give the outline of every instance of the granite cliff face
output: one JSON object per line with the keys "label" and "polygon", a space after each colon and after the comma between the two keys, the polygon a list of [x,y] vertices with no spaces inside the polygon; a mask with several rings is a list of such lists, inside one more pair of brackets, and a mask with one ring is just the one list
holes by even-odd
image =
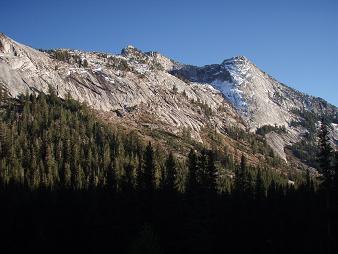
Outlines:
{"label": "granite cliff face", "polygon": [[191,81],[210,84],[218,90],[223,93],[224,97],[234,106],[252,130],[265,125],[283,125],[287,127],[295,117],[292,111],[296,109],[301,110],[306,110],[320,114],[332,114],[337,113],[337,108],[321,99],[301,93],[279,82],[258,68],[246,58],[243,56],[239,56],[224,61],[220,64],[208,65],[203,67],[187,66],[180,66],[171,72],[177,76],[182,76]]}
{"label": "granite cliff face", "polygon": [[[230,104],[224,100],[221,93],[210,85],[206,84],[193,84],[185,82],[167,72],[179,64],[155,52],[144,53],[131,46],[123,49],[120,55],[113,55],[94,52],[86,52],[65,49],[53,50],[42,52],[20,44],[2,34],[0,38],[1,43],[0,52],[0,82],[13,97],[21,93],[36,91],[48,92],[50,86],[54,88],[60,97],[65,97],[68,92],[74,98],[91,106],[96,109],[109,112],[115,112],[120,116],[133,112],[133,117],[137,117],[135,113],[151,115],[160,124],[173,132],[177,132],[184,127],[191,129],[194,137],[200,140],[199,133],[201,127],[205,125],[207,121],[220,126],[238,123],[238,116]],[[199,103],[215,112],[212,117],[207,117],[196,108]]]}
{"label": "granite cliff face", "polygon": [[63,49],[41,51],[18,43],[0,33],[0,83],[13,98],[21,93],[39,91],[48,92],[51,87],[63,98],[69,93],[73,98],[86,103],[100,112],[106,112],[119,118],[128,119],[128,122],[136,126],[147,124],[154,128],[161,128],[172,133],[178,133],[185,129],[189,129],[193,138],[202,142],[201,129],[208,127],[226,135],[226,129],[232,126],[248,131],[254,132],[257,128],[267,125],[285,126],[286,132],[282,133],[271,132],[266,135],[267,142],[281,158],[285,159],[284,146],[297,141],[306,130],[299,126],[290,126],[299,119],[299,115],[295,114],[295,110],[313,112],[320,115],[328,115],[337,120],[337,108],[321,99],[303,94],[280,83],[258,68],[246,58],[242,56],[231,58],[219,64],[197,67],[178,63],[156,52],[142,52],[130,45],[118,55]]}
{"label": "granite cliff face", "polygon": [[[307,130],[291,124],[299,120],[299,115],[297,112],[307,111],[317,115],[328,116],[337,121],[338,117],[337,108],[322,99],[307,95],[297,91],[279,82],[258,68],[246,58],[243,56],[238,56],[224,61],[220,64],[209,65],[200,67],[185,65],[172,70],[172,74],[197,83],[206,83],[211,85],[222,93],[224,97],[229,103],[235,107],[236,111],[244,121],[250,131],[254,131],[261,127],[269,125],[285,127],[286,133],[277,133],[273,132],[267,134],[267,141],[282,158],[286,159],[284,151],[284,147],[293,143],[299,140],[301,136]],[[333,131],[337,132],[335,126]]]}

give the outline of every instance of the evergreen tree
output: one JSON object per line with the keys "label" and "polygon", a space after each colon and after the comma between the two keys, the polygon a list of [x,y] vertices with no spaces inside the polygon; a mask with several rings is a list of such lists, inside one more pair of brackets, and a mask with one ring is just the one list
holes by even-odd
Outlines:
{"label": "evergreen tree", "polygon": [[154,178],[155,169],[154,152],[152,147],[151,142],[149,142],[145,150],[143,158],[144,162],[143,163],[143,174],[142,172],[143,178],[142,176],[143,184],[144,184],[143,188],[146,192],[150,192],[154,191],[155,177]]}
{"label": "evergreen tree", "polygon": [[35,148],[33,145],[31,154],[30,175],[30,185],[32,189],[38,188],[40,184],[40,173],[39,171],[37,157]]}
{"label": "evergreen tree", "polygon": [[335,154],[335,159],[334,174],[334,178],[333,183],[335,196],[334,200],[336,200],[336,204],[338,209],[338,151],[336,151]]}
{"label": "evergreen tree", "polygon": [[312,180],[310,175],[310,171],[308,168],[306,171],[306,175],[305,180],[306,178],[306,184],[305,182],[306,187],[305,188],[307,193],[309,194],[313,194],[314,192],[314,187],[313,180]]}
{"label": "evergreen tree", "polygon": [[321,124],[318,136],[319,140],[319,145],[318,143],[319,149],[318,158],[319,162],[320,170],[323,176],[323,183],[322,185],[325,190],[329,191],[332,187],[333,173],[332,166],[333,154],[333,150],[330,143],[329,130],[327,123],[323,120]]}
{"label": "evergreen tree", "polygon": [[265,188],[261,172],[261,170],[259,169],[256,176],[255,187],[255,196],[256,200],[261,201],[265,198]]}
{"label": "evergreen tree", "polygon": [[247,166],[246,158],[245,158],[244,154],[242,154],[241,159],[240,166],[237,170],[235,176],[235,192],[241,195],[246,194],[247,194],[251,184],[249,181],[248,177]]}
{"label": "evergreen tree", "polygon": [[163,186],[163,190],[167,192],[173,192],[175,189],[175,175],[177,170],[176,166],[176,162],[173,153],[171,152],[168,157],[165,164],[165,174],[162,185]]}
{"label": "evergreen tree", "polygon": [[63,178],[62,180],[63,184],[67,189],[71,187],[71,178],[72,174],[71,171],[70,164],[66,162],[64,165],[63,170]]}
{"label": "evergreen tree", "polygon": [[143,187],[143,164],[141,151],[138,155],[138,164],[136,168],[136,189],[138,192],[142,192],[144,188]]}
{"label": "evergreen tree", "polygon": [[198,165],[197,178],[198,184],[200,188],[205,190],[207,187],[209,183],[208,164],[208,156],[207,151],[206,149],[202,149],[198,159]]}
{"label": "evergreen tree", "polygon": [[122,180],[122,192],[127,193],[131,193],[133,189],[133,178],[132,174],[133,170],[133,165],[132,167],[131,163],[129,163],[125,165],[124,169],[125,173]]}
{"label": "evergreen tree", "polygon": [[114,193],[115,193],[117,189],[117,185],[116,172],[114,168],[113,162],[111,162],[108,168],[107,173],[107,186],[108,190]]}
{"label": "evergreen tree", "polygon": [[209,150],[208,152],[207,161],[207,187],[208,187],[210,191],[215,192],[217,191],[217,174],[218,174],[217,170],[215,166],[215,162],[214,157],[215,156],[213,151]]}
{"label": "evergreen tree", "polygon": [[188,176],[187,187],[187,191],[188,193],[192,193],[195,191],[197,191],[197,177],[198,167],[197,156],[194,150],[192,149],[191,149],[188,156],[188,166],[187,164],[188,170]]}

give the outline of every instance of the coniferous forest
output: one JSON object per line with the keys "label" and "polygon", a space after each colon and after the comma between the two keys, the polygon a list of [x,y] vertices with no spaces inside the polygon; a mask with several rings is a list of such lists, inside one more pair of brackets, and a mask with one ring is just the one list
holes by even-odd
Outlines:
{"label": "coniferous forest", "polygon": [[[250,166],[244,155],[238,164],[229,155],[205,148],[192,150],[183,158],[176,156],[174,151],[169,152],[149,141],[145,141],[135,132],[128,133],[114,125],[101,122],[92,110],[71,98],[61,99],[52,90],[50,94],[22,95],[15,99],[9,97],[1,90],[0,119],[0,231],[1,253],[70,253],[273,253],[338,253],[338,168],[337,155],[330,146],[329,129],[324,120],[318,132],[318,160],[321,176],[315,178],[308,172],[304,174],[304,181],[296,186],[289,184],[277,174],[267,168]],[[226,172],[234,172],[234,177],[229,177]]]}

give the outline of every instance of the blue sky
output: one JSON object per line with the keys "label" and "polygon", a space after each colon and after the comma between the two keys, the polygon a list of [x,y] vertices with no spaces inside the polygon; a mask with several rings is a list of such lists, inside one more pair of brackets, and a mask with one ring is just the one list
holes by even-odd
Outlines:
{"label": "blue sky", "polygon": [[215,0],[202,1],[194,0],[141,1],[69,0],[20,0],[16,1],[4,0],[1,4],[1,14],[0,31],[18,41],[36,48],[71,48],[118,53],[124,47],[131,44],[145,51],[154,50],[181,62],[197,65],[217,63],[236,55],[245,55],[259,67],[280,81],[303,92],[323,98],[338,106],[338,0],[246,0],[219,1]]}

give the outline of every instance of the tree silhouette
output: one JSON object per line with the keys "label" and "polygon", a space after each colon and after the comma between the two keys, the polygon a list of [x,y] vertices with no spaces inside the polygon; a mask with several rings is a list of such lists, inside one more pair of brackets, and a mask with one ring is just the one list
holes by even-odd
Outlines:
{"label": "tree silhouette", "polygon": [[154,152],[152,147],[151,142],[149,142],[145,150],[143,158],[143,174],[142,172],[143,185],[144,185],[142,189],[146,191],[147,192],[153,192],[155,188],[155,176],[154,178],[155,169]]}
{"label": "tree silhouette", "polygon": [[165,164],[165,174],[162,186],[164,191],[172,193],[175,191],[175,180],[176,170],[177,172],[176,164],[174,156],[172,152],[170,152]]}
{"label": "tree silhouette", "polygon": [[329,130],[327,123],[323,120],[321,124],[318,136],[319,140],[319,149],[318,158],[319,162],[320,170],[323,176],[323,183],[322,185],[324,189],[328,190],[332,187],[333,173],[332,165],[333,159],[333,150],[330,143]]}
{"label": "tree silhouette", "polygon": [[191,149],[188,156],[188,161],[187,165],[188,169],[188,175],[187,188],[187,192],[191,194],[196,191],[197,191],[197,184],[198,186],[197,179],[198,167],[197,156],[194,150],[192,149]]}

